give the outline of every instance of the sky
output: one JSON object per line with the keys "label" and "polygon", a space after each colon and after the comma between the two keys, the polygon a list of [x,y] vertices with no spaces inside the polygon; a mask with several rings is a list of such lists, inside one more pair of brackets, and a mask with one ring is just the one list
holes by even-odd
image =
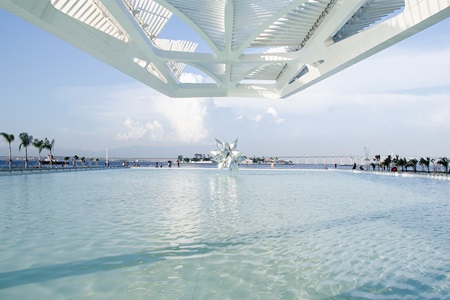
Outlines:
{"label": "sky", "polygon": [[[0,66],[1,100],[0,131],[14,134],[16,138],[12,145],[13,155],[24,155],[23,149],[19,152],[19,133],[26,132],[37,138],[55,139],[54,156],[89,155],[104,156],[107,148],[110,156],[137,158],[192,156],[196,153],[207,153],[216,148],[215,139],[231,142],[238,137],[238,148],[245,156],[310,156],[319,155],[342,156],[363,156],[368,151],[370,156],[394,154],[407,157],[417,156],[450,157],[450,22],[449,18],[286,99],[270,100],[246,98],[204,98],[172,99],[160,93],[0,8]],[[0,156],[8,156],[7,142],[0,138]],[[37,155],[37,149],[29,148],[29,155]]]}

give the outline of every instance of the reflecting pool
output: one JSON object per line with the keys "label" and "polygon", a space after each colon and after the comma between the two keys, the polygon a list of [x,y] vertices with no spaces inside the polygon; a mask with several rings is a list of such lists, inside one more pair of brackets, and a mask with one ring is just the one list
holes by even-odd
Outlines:
{"label": "reflecting pool", "polygon": [[242,170],[236,175],[209,169],[174,169],[137,168],[115,170],[21,175],[0,177],[0,299],[319,299],[450,299],[450,182],[418,177],[404,178],[336,170]]}

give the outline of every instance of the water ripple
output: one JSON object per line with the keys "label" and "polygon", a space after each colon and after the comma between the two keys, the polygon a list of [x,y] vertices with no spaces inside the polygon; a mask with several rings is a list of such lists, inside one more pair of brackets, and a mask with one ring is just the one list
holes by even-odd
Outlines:
{"label": "water ripple", "polygon": [[448,299],[450,295],[450,237],[449,182],[423,179],[367,175],[349,172],[245,170],[237,176],[217,175],[215,170],[142,169],[134,170],[101,171],[81,174],[74,173],[13,176],[4,177],[0,183],[3,197],[0,203],[0,298],[43,298],[60,299],[89,297],[96,299],[328,299]]}

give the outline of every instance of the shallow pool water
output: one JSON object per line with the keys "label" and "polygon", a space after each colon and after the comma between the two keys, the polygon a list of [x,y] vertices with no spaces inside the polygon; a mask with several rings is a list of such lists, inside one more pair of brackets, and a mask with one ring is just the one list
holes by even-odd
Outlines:
{"label": "shallow pool water", "polygon": [[335,170],[242,170],[236,175],[209,169],[169,169],[137,168],[132,169],[7,176],[0,177],[0,299],[323,299],[449,299],[450,292],[450,182],[421,178],[403,178]]}

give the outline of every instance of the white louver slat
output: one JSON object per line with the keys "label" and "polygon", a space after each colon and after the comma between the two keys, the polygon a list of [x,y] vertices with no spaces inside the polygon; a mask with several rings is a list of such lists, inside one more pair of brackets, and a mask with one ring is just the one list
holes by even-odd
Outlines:
{"label": "white louver slat", "polygon": [[260,67],[255,70],[251,71],[246,77],[245,79],[254,80],[276,80],[286,64],[284,63],[278,63],[270,65],[261,67]]}
{"label": "white louver slat", "polygon": [[223,50],[225,47],[225,13],[224,15],[226,1],[222,0],[165,0],[167,2],[187,17],[214,43],[218,49]]}
{"label": "white louver slat", "polygon": [[[234,19],[233,38],[231,48],[235,50],[241,47],[256,30],[261,30],[261,25],[263,24],[275,14],[293,1],[287,0],[281,0],[279,1],[236,1],[234,8]],[[261,43],[257,46],[264,46],[268,45],[266,41],[265,43]],[[271,29],[275,31],[275,28]]]}
{"label": "white louver slat", "polygon": [[160,33],[172,16],[172,12],[167,9],[159,4],[152,0],[124,0],[128,7],[131,13],[148,37],[153,41]]}
{"label": "white louver slat", "polygon": [[104,7],[99,1],[91,0],[51,0],[51,4],[58,10],[67,15],[75,19],[101,31],[115,38],[126,42],[128,38],[121,26],[115,19]]}

